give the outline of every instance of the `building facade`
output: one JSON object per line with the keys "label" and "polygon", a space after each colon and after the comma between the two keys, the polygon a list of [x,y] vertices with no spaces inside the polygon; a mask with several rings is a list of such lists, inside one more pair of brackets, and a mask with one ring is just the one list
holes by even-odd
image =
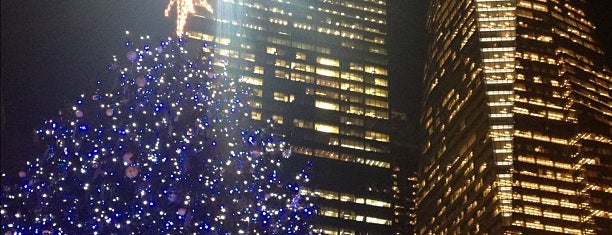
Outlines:
{"label": "building facade", "polygon": [[313,164],[310,185],[301,189],[304,194],[311,195],[318,209],[318,215],[315,220],[315,231],[325,234],[390,234],[393,221],[389,121],[387,53],[385,48],[386,28],[386,2],[382,0],[357,0],[351,1],[329,0],[295,1],[273,0],[260,1],[250,0],[218,1],[210,3],[211,9],[195,5],[195,13],[187,23],[186,33],[189,38],[205,41],[217,47],[218,54],[228,59],[229,71],[240,77],[240,81],[252,88],[253,94],[250,100],[253,120],[260,121],[272,120],[276,126],[286,131],[288,140],[292,147],[293,157],[284,166],[290,173],[293,165],[297,170],[309,161]]}
{"label": "building facade", "polygon": [[428,28],[431,38],[425,71],[422,123],[426,137],[423,147],[423,157],[420,168],[417,221],[417,234],[612,234],[612,121],[611,74],[601,48],[593,37],[595,28],[587,13],[589,6],[586,0],[432,0],[428,15]]}
{"label": "building facade", "polygon": [[420,153],[419,148],[414,142],[414,136],[417,131],[413,130],[416,125],[411,125],[407,113],[391,110],[391,137],[393,141],[391,143],[392,168],[393,190],[393,212],[395,216],[393,223],[393,232],[397,235],[404,235],[415,234],[416,216],[416,195],[418,183],[417,170],[418,172],[418,157]]}

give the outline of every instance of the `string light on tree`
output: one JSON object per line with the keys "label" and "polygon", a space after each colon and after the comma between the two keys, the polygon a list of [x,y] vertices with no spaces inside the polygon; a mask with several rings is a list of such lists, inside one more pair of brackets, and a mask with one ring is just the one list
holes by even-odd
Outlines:
{"label": "string light on tree", "polygon": [[1,196],[2,233],[33,234],[229,234],[311,234],[309,222],[316,211],[308,195],[302,195],[301,185],[308,183],[310,164],[286,180],[281,178],[279,165],[285,159],[291,157],[290,149],[283,135],[272,124],[257,126],[251,123],[250,110],[246,97],[250,94],[250,87],[238,82],[228,71],[228,61],[217,55],[215,45],[204,44],[195,56],[187,50],[187,40],[180,38],[170,38],[158,41],[142,38],[125,42],[125,56],[115,56],[109,70],[110,76],[95,82],[98,86],[92,94],[79,96],[74,106],[60,112],[57,117],[47,120],[37,131],[45,150],[36,161],[28,163],[28,168],[11,178],[2,177],[15,184],[4,187]]}

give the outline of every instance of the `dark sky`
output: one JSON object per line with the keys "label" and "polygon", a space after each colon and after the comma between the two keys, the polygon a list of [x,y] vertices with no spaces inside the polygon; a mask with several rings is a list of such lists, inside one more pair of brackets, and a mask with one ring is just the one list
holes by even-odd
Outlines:
{"label": "dark sky", "polygon": [[26,159],[33,159],[38,152],[32,151],[33,141],[32,130],[42,124],[44,120],[52,117],[61,108],[74,104],[78,95],[91,93],[97,79],[104,78],[107,65],[111,62],[112,55],[122,53],[125,30],[162,37],[171,35],[174,20],[163,17],[164,1],[132,0],[128,1],[112,0],[68,0],[64,1],[14,0],[2,0],[1,5],[1,83],[3,114],[1,157],[3,173],[17,170],[12,165],[16,162],[21,169]]}
{"label": "dark sky", "polygon": [[[123,56],[124,31],[129,30],[138,34],[147,34],[158,38],[173,35],[174,19],[163,18],[163,9],[168,1],[132,0],[52,0],[48,1],[34,0],[1,0],[1,92],[4,111],[3,115],[1,155],[3,172],[13,172],[22,167],[26,159],[33,159],[38,152],[32,150],[33,142],[32,130],[48,118],[52,117],[59,109],[73,104],[77,96],[82,93],[91,94],[95,81],[105,76],[105,70],[113,55]],[[426,0],[389,0],[389,33],[390,73],[393,89],[391,95],[397,105],[391,105],[396,109],[409,113],[414,120],[418,111],[419,89],[425,55],[424,17]],[[612,45],[612,31],[610,31],[610,0],[591,0],[602,6],[595,14],[600,18],[596,22],[607,27],[601,31],[608,51]],[[16,162],[19,167],[12,167]]]}

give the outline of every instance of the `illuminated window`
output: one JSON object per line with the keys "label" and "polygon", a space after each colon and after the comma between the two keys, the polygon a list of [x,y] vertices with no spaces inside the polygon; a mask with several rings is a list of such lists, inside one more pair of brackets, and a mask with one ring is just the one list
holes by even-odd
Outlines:
{"label": "illuminated window", "polygon": [[379,207],[383,207],[390,208],[391,206],[391,204],[387,202],[381,201],[380,200],[366,199],[365,203],[368,205],[376,206]]}
{"label": "illuminated window", "polygon": [[383,142],[389,142],[389,135],[383,133],[371,131],[366,131],[365,134],[365,139],[375,140]]}
{"label": "illuminated window", "polygon": [[242,76],[242,79],[241,77],[240,82],[242,82],[253,85],[259,86],[263,85],[263,79],[249,76]]}
{"label": "illuminated window", "polygon": [[295,81],[307,83],[314,83],[315,80],[313,76],[308,75],[299,73],[291,73],[290,78],[290,80]]}
{"label": "illuminated window", "polygon": [[557,218],[561,218],[561,214],[557,212],[554,212],[549,210],[545,210],[543,213],[544,218],[545,217],[559,219]]}
{"label": "illuminated window", "polygon": [[341,47],[349,48],[354,49],[356,45],[355,43],[348,41],[342,41],[340,45],[341,45]]}
{"label": "illuminated window", "polygon": [[543,204],[552,205],[559,205],[559,200],[555,199],[546,198],[542,198],[542,202]]}
{"label": "illuminated window", "polygon": [[293,27],[306,30],[312,30],[313,26],[309,24],[305,23],[301,23],[297,22],[293,24]]}
{"label": "illuminated window", "polygon": [[315,130],[316,130],[320,132],[331,133],[337,134],[339,133],[339,129],[337,126],[320,123],[315,123]]}
{"label": "illuminated window", "polygon": [[377,96],[383,97],[387,97],[388,95],[387,91],[383,89],[380,89],[372,87],[367,87],[365,91],[366,94]]}
{"label": "illuminated window", "polygon": [[313,123],[311,122],[300,119],[294,119],[293,124],[294,122],[294,126],[301,128],[313,129]]}
{"label": "illuminated window", "polygon": [[339,155],[337,152],[325,150],[317,149],[315,149],[313,155],[319,157],[327,158],[332,159],[339,159]]}
{"label": "illuminated window", "polygon": [[272,118],[273,121],[278,124],[283,124],[283,120],[284,120],[283,116],[279,115],[273,115]]}
{"label": "illuminated window", "polygon": [[364,90],[363,86],[355,84],[349,83],[341,83],[340,89],[354,91],[352,92],[357,92],[362,93]]}
{"label": "illuminated window", "polygon": [[384,101],[372,99],[366,98],[365,100],[365,104],[371,106],[382,108],[388,108],[388,103]]}
{"label": "illuminated window", "polygon": [[[538,189],[538,184],[529,182],[522,181],[524,182],[521,182],[521,186],[525,188],[534,189]],[[523,198],[525,199],[526,196],[524,194]]]}
{"label": "illuminated window", "polygon": [[282,39],[270,37],[266,39],[268,40],[267,41],[271,43],[276,44],[282,45],[289,46],[291,45],[290,41]]}
{"label": "illuminated window", "polygon": [[341,133],[343,135],[359,137],[364,137],[364,132],[360,129],[352,128],[348,127],[344,127],[346,128],[342,128]]}
{"label": "illuminated window", "polygon": [[325,207],[321,207],[319,210],[321,215],[329,217],[338,217],[338,212],[336,208]]}
{"label": "illuminated window", "polygon": [[349,93],[344,93],[340,95],[340,100],[342,100],[348,102],[359,103],[363,103],[363,98],[361,96],[357,95],[352,95]]}
{"label": "illuminated window", "polygon": [[339,94],[336,92],[325,90],[319,89],[314,93],[318,96],[324,97],[332,99],[337,99],[339,98]]}
{"label": "illuminated window", "polygon": [[526,156],[520,155],[518,157],[518,161],[533,163],[535,163],[535,161],[534,157],[530,156]]}
{"label": "illuminated window", "polygon": [[267,47],[266,53],[271,54],[276,54],[277,51],[275,47]]}
{"label": "illuminated window", "polygon": [[576,191],[575,190],[560,188],[558,190],[559,194],[560,193],[568,195],[576,195]]}
{"label": "illuminated window", "polygon": [[316,101],[315,102],[315,106],[318,108],[329,110],[333,110],[337,111],[339,110],[339,106],[337,103],[333,102],[330,102],[318,100]]}
{"label": "illuminated window", "polygon": [[228,38],[217,37],[216,40],[219,44],[225,45],[229,45],[231,40]]}
{"label": "illuminated window", "polygon": [[369,66],[367,65],[364,67],[365,71],[365,72],[375,74],[383,75],[387,75],[387,69],[375,66]]}
{"label": "illuminated window", "polygon": [[316,80],[316,84],[322,86],[330,87],[335,88],[339,88],[340,84],[341,83],[332,80],[324,79],[319,78],[319,79]]}
{"label": "illuminated window", "polygon": [[[225,49],[219,49],[219,55],[235,58],[240,58],[237,51]],[[247,53],[244,53],[245,56],[248,56],[244,59],[250,61],[255,61],[254,57],[255,55]],[[223,62],[219,61],[217,61],[216,60],[215,65],[219,66],[223,66]]]}
{"label": "illuminated window", "polygon": [[262,97],[263,93],[263,91],[262,90],[257,88],[254,88],[250,91],[252,91],[252,94],[253,96]]}
{"label": "illuminated window", "polygon": [[529,205],[524,207],[524,213],[527,214],[532,215],[541,216],[541,212],[542,213],[540,208],[535,206],[529,206]]}
{"label": "illuminated window", "polygon": [[306,60],[306,55],[305,53],[297,52],[296,53],[295,59],[300,60]]}
{"label": "illuminated window", "polygon": [[341,74],[341,78],[344,79],[353,81],[362,82],[363,82],[363,77],[360,75],[354,73],[346,72],[342,72]]}
{"label": "illuminated window", "polygon": [[341,111],[348,113],[362,115],[364,114],[364,110],[363,108],[359,106],[350,105],[347,107],[348,106],[343,106],[341,107]]}
{"label": "illuminated window", "polygon": [[340,210],[340,217],[344,219],[350,220],[354,220],[356,219],[356,215],[354,211],[344,210]]}
{"label": "illuminated window", "polygon": [[573,208],[578,208],[578,205],[575,203],[570,202],[566,199],[562,199],[560,200],[560,204],[562,207]]}
{"label": "illuminated window", "polygon": [[343,147],[354,149],[358,149],[363,150],[365,149],[365,145],[364,145],[363,141],[359,141],[348,139],[343,139],[341,144],[339,144]]}
{"label": "illuminated window", "polygon": [[231,57],[238,58],[237,53],[232,53],[232,55],[230,55],[230,50],[226,49],[221,49],[218,51],[219,55],[227,57]]}
{"label": "illuminated window", "polygon": [[580,220],[579,216],[575,215],[565,214],[564,213],[561,217],[565,220],[575,221],[576,222],[580,221]]}
{"label": "illuminated window", "polygon": [[363,126],[364,124],[364,123],[363,119],[358,118],[354,117],[350,117],[342,116],[340,120],[341,120],[341,123],[348,125],[352,125]]}
{"label": "illuminated window", "polygon": [[279,59],[276,59],[275,62],[275,66],[289,68],[289,66],[290,68],[289,63],[287,63],[287,61]]}
{"label": "illuminated window", "polygon": [[241,42],[240,47],[246,49],[251,49],[253,47],[252,44],[244,43],[242,43]]}
{"label": "illuminated window", "polygon": [[253,72],[257,74],[264,74],[264,68],[261,66],[254,66]]}
{"label": "illuminated window", "polygon": [[292,62],[291,64],[291,68],[297,70],[307,72],[315,72],[315,67],[311,65],[300,63]]}
{"label": "illuminated window", "polygon": [[351,70],[362,71],[364,70],[364,68],[362,64],[355,63],[351,62],[350,64],[350,68]]}
{"label": "illuminated window", "polygon": [[375,85],[387,87],[388,85],[388,81],[386,79],[380,78],[375,78],[375,83],[374,83]]}
{"label": "illuminated window", "polygon": [[543,225],[538,221],[534,221],[532,222],[527,222],[525,223],[526,227],[530,228],[539,229],[543,229]]}
{"label": "illuminated window", "polygon": [[354,202],[355,200],[354,196],[349,194],[341,194],[340,197],[340,201],[349,202]]}
{"label": "illuminated window", "polygon": [[386,55],[387,54],[386,49],[378,47],[370,47],[369,50],[369,52],[373,53]]}
{"label": "illuminated window", "polygon": [[366,222],[370,223],[381,224],[390,225],[391,223],[391,221],[389,220],[379,218],[371,217],[366,217]]}
{"label": "illuminated window", "polygon": [[256,108],[257,108],[261,109],[262,107],[262,103],[258,101],[249,101],[249,105],[251,105],[251,107]]}
{"label": "illuminated window", "polygon": [[275,72],[275,77],[280,78],[289,79],[290,77],[288,73],[287,73],[283,70],[276,69]]}
{"label": "illuminated window", "polygon": [[288,23],[288,21],[283,19],[275,18],[271,18],[270,17],[269,22],[278,24],[283,25],[287,25]]}
{"label": "illuminated window", "polygon": [[[298,146],[293,145],[292,147],[291,145],[291,151],[295,153],[306,155],[312,155],[312,149],[310,148]],[[296,121],[294,119],[294,125]]]}
{"label": "illuminated window", "polygon": [[338,200],[338,193],[333,191],[318,189],[316,189],[314,193],[316,196],[327,199],[334,200]]}
{"label": "illuminated window", "polygon": [[320,68],[316,68],[316,73],[320,75],[332,77],[339,77],[339,72],[335,70]]}
{"label": "illuminated window", "polygon": [[365,116],[377,118],[382,119],[388,119],[389,117],[389,112],[385,110],[374,109],[366,108],[365,111]]}
{"label": "illuminated window", "polygon": [[339,66],[339,61],[335,59],[328,58],[322,57],[317,57],[317,63],[324,65],[332,66],[337,67]]}
{"label": "illuminated window", "polygon": [[255,62],[255,58],[256,58],[255,54],[247,53],[241,53],[241,57],[245,60],[253,62]]}
{"label": "illuminated window", "polygon": [[251,114],[252,119],[255,120],[261,120],[261,116],[262,116],[260,112],[254,111],[252,111]]}
{"label": "illuminated window", "polygon": [[291,94],[292,95],[287,95],[283,93],[278,92],[274,92],[274,100],[284,102],[293,102],[295,97]]}

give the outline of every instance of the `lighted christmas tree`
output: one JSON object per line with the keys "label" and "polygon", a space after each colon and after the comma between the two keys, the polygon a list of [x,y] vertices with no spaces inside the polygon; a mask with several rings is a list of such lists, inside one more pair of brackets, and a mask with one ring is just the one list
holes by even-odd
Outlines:
{"label": "lighted christmas tree", "polygon": [[97,81],[98,87],[93,94],[81,96],[70,109],[60,111],[58,117],[47,121],[36,131],[46,151],[24,171],[19,172],[14,186],[4,185],[2,193],[2,233],[42,234],[307,234],[311,233],[309,221],[316,211],[307,196],[300,194],[300,186],[308,181],[308,165],[289,180],[279,178],[280,162],[291,155],[283,134],[277,132],[271,122],[261,128],[252,125],[247,100],[250,88],[238,82],[239,75],[228,73],[227,61],[217,55],[215,46],[204,43],[195,53],[186,49],[186,41],[180,38],[152,42],[147,36],[126,43],[126,58],[116,57],[109,69],[109,76]]}

